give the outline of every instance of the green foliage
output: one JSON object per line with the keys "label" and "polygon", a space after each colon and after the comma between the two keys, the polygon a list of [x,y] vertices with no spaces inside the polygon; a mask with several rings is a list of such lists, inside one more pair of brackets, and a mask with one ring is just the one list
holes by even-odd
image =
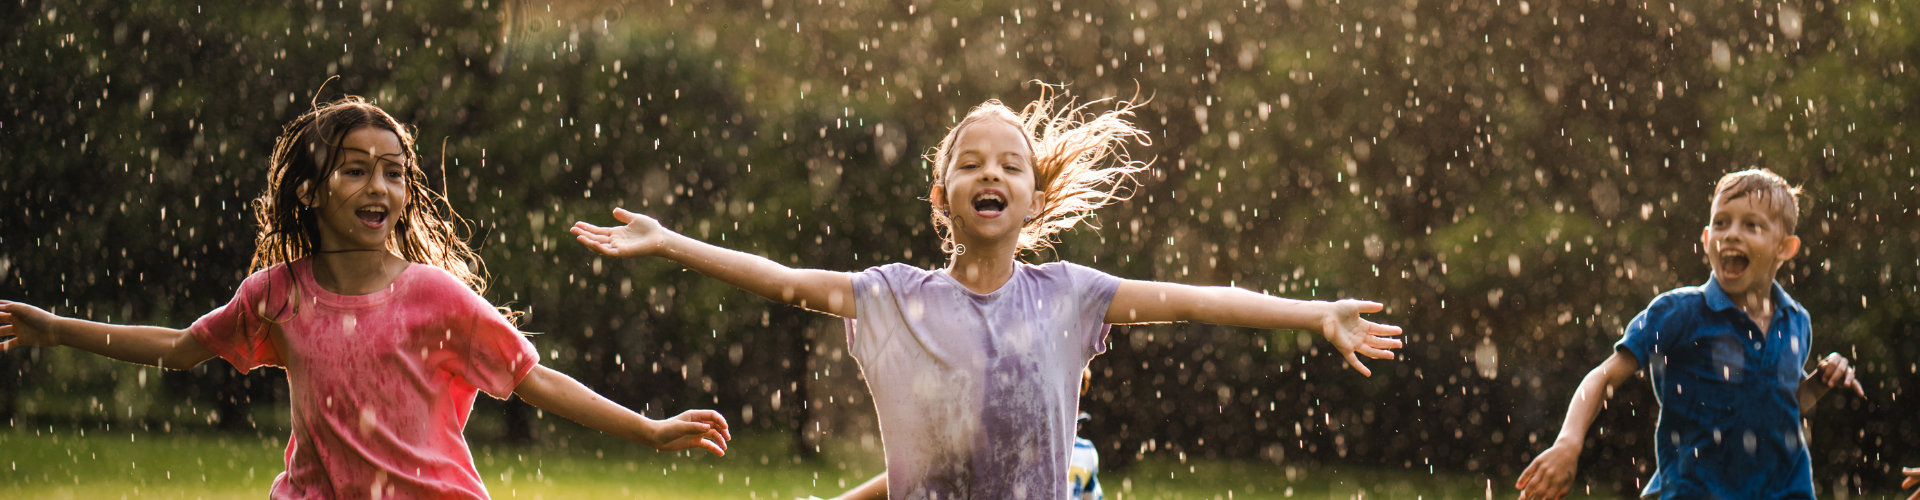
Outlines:
{"label": "green foliage", "polygon": [[[1815,352],[1842,351],[1861,368],[1869,399],[1833,395],[1813,417],[1817,482],[1883,484],[1919,441],[1904,392],[1920,354],[1910,311],[1920,310],[1920,247],[1914,153],[1916,11],[1902,2],[1319,1],[1243,2],[733,2],[682,0],[602,4],[464,0],[457,2],[99,5],[40,1],[0,15],[15,37],[0,46],[7,109],[0,114],[0,295],[103,321],[181,325],[226,301],[246,270],[253,226],[245,206],[261,190],[265,157],[280,128],[313,100],[364,94],[418,129],[424,163],[466,218],[492,276],[488,299],[524,311],[546,362],[649,414],[713,406],[752,432],[793,432],[806,445],[856,436],[806,430],[828,404],[867,405],[837,322],[766,302],[659,261],[604,261],[571,242],[564,228],[578,219],[608,225],[613,205],[648,213],[686,234],[797,266],[853,271],[891,261],[931,267],[942,262],[925,213],[925,153],[968,108],[992,97],[1018,106],[1039,94],[1033,80],[1068,84],[1076,96],[1148,101],[1136,118],[1154,141],[1129,150],[1154,164],[1130,200],[1098,212],[1099,230],[1076,231],[1038,260],[1069,259],[1127,278],[1238,286],[1298,298],[1364,297],[1389,304],[1378,320],[1408,327],[1402,361],[1372,361],[1377,376],[1363,380],[1300,335],[1192,325],[1116,327],[1112,351],[1096,360],[1088,434],[1118,463],[1186,455],[1277,459],[1289,464],[1424,464],[1509,478],[1552,438],[1577,379],[1607,355],[1625,323],[1657,293],[1709,279],[1696,247],[1713,181],[1726,171],[1766,166],[1807,188],[1798,233],[1808,244],[1778,280],[1815,314]],[[0,392],[23,417],[116,419],[132,405],[160,423],[196,403],[241,416],[249,400],[275,400],[278,372],[230,376],[218,365],[166,376],[152,402],[126,401],[128,371],[44,352],[0,357]],[[1610,491],[1628,491],[1648,474],[1655,400],[1636,386],[1622,391],[1598,421],[1583,473]],[[53,392],[84,392],[110,402],[95,406]]]}

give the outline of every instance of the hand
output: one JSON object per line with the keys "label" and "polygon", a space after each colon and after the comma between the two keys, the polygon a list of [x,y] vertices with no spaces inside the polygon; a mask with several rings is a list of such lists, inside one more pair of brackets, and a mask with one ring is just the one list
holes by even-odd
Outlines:
{"label": "hand", "polygon": [[52,347],[61,345],[58,337],[53,330],[53,324],[59,316],[25,303],[0,301],[0,325],[0,338],[14,337],[0,343],[0,352],[7,352],[17,347],[25,346]]}
{"label": "hand", "polygon": [[1523,500],[1557,499],[1562,498],[1569,492],[1577,467],[1578,456],[1581,450],[1581,445],[1557,443],[1539,456],[1525,469],[1514,487],[1522,491],[1519,498]]}
{"label": "hand", "polygon": [[1366,376],[1371,376],[1371,371],[1356,358],[1356,352],[1375,359],[1395,359],[1395,354],[1384,349],[1403,347],[1402,341],[1383,337],[1402,334],[1400,327],[1374,323],[1361,318],[1359,314],[1383,311],[1383,304],[1372,302],[1347,299],[1329,303],[1329,311],[1322,323],[1322,333],[1342,354],[1350,365]]}
{"label": "hand", "polygon": [[1863,388],[1855,378],[1855,369],[1851,367],[1848,359],[1837,353],[1831,353],[1820,362],[1811,378],[1830,389],[1842,387],[1850,387],[1862,398],[1866,397]]}
{"label": "hand", "polygon": [[727,422],[719,413],[711,410],[690,410],[674,417],[656,422],[653,434],[653,443],[647,444],[661,451],[676,451],[694,448],[703,449],[717,456],[725,456],[726,441],[731,439]]}
{"label": "hand", "polygon": [[642,257],[654,255],[663,247],[667,237],[671,233],[651,217],[616,208],[613,212],[614,217],[627,225],[614,228],[604,228],[583,222],[577,222],[570,230],[582,244],[604,255],[615,257]]}
{"label": "hand", "polygon": [[[1903,468],[1902,472],[1906,477],[1901,486],[1901,489],[1912,488],[1920,484],[1920,468]],[[1920,500],[1920,490],[1917,490],[1908,500]]]}

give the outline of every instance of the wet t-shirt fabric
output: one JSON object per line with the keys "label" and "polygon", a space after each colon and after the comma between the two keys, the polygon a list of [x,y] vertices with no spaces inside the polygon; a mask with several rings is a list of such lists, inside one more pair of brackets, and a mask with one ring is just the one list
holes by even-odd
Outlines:
{"label": "wet t-shirt fabric", "polygon": [[1009,281],[993,293],[973,293],[945,272],[892,263],[852,275],[858,320],[848,320],[848,343],[873,396],[885,451],[890,499],[1058,499],[1066,496],[1081,370],[1093,356],[1105,351],[1109,325],[1102,322],[1120,279],[1083,266],[1058,262],[1036,266],[1018,262]]}
{"label": "wet t-shirt fabric", "polygon": [[328,292],[313,281],[310,258],[256,272],[245,280],[231,302],[199,319],[189,329],[197,341],[244,373],[258,366],[279,366],[287,371],[293,431],[285,451],[286,471],[276,478],[269,493],[273,499],[397,498],[488,498],[462,433],[478,390],[500,399],[509,396],[539,359],[534,347],[484,299],[446,271],[430,265],[413,264],[381,292],[350,296]]}
{"label": "wet t-shirt fabric", "polygon": [[1767,332],[1761,332],[1748,315],[1736,306],[1713,278],[1703,285],[1676,289],[1660,295],[1632,320],[1615,348],[1632,354],[1649,373],[1660,407],[1654,436],[1657,468],[1641,495],[1666,499],[1814,499],[1809,453],[1800,431],[1800,411],[1796,393],[1810,355],[1810,321],[1807,311],[1775,283],[1770,290],[1775,310]]}

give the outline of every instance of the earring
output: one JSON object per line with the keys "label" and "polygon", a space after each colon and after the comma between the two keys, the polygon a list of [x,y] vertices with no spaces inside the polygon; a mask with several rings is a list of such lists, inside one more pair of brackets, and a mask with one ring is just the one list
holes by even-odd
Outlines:
{"label": "earring", "polygon": [[1030,223],[1034,220],[1032,215],[1028,215],[1024,217],[1023,223]]}

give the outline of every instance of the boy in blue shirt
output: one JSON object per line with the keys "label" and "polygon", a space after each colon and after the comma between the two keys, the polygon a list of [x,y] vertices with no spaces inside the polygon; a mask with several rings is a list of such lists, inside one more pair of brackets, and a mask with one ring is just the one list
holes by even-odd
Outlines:
{"label": "boy in blue shirt", "polygon": [[1799,190],[1768,170],[1760,169],[1727,174],[1718,181],[1712,200],[1709,225],[1703,229],[1701,242],[1713,272],[1702,286],[1679,288],[1660,295],[1630,322],[1613,355],[1585,377],[1573,398],[1556,443],[1533,461],[1516,482],[1523,499],[1562,498],[1570,488],[1587,431],[1606,397],[1643,365],[1649,368],[1660,410],[1655,436],[1657,467],[1641,496],[1662,498],[1813,499],[1810,458],[1800,420],[1829,389],[1845,386],[1865,397],[1846,358],[1836,353],[1826,356],[1811,375],[1804,368],[1811,351],[1809,314],[1773,280],[1780,266],[1798,252],[1801,241],[1793,234],[1797,222]]}

